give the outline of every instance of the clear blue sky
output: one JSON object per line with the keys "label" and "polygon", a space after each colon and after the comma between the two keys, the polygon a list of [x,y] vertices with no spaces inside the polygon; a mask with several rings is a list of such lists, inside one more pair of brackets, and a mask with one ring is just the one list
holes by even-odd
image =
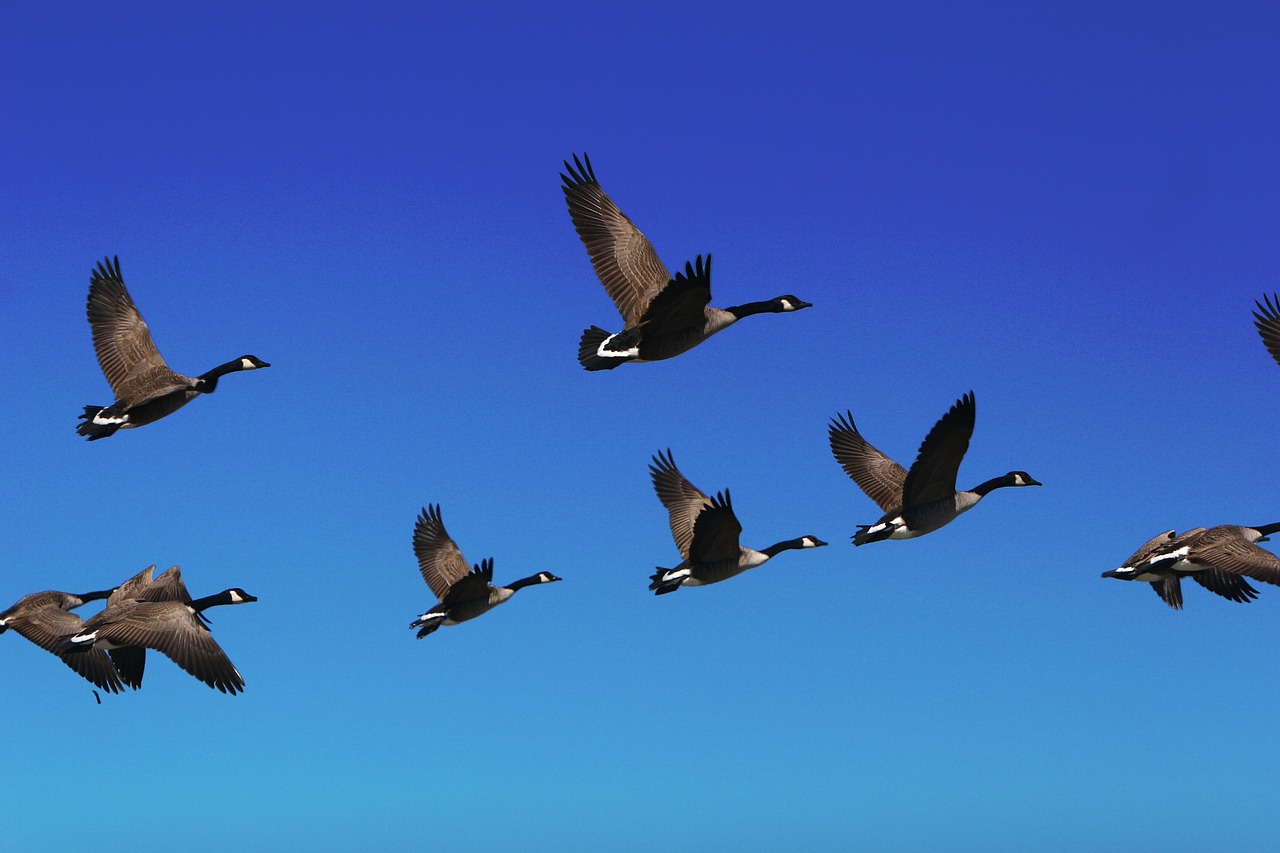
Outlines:
{"label": "clear blue sky", "polygon": [[[1,16],[0,308],[5,397],[0,608],[33,590],[109,587],[149,564],[179,565],[196,596],[241,585],[261,601],[211,613],[216,636],[246,678],[246,693],[226,698],[153,655],[142,691],[95,702],[88,684],[14,633],[0,639],[6,849],[623,849],[1269,849],[1280,831],[1265,794],[1276,780],[1280,588],[1238,606],[1188,584],[1185,611],[1171,612],[1146,587],[1098,577],[1165,528],[1280,521],[1276,432],[1280,374],[1251,327],[1253,299],[1280,288],[1280,10],[1261,3],[1111,4],[648,4],[621,12],[605,4],[9,4]],[[813,309],[751,319],[676,360],[589,375],[574,358],[581,329],[619,323],[564,210],[560,161],[587,150],[605,189],[652,240],[669,268],[713,252],[715,305],[796,294]],[[979,414],[961,485],[1023,468],[1045,488],[997,492],[963,520],[923,539],[852,548],[848,535],[880,514],[829,455],[826,422],[848,408],[874,444],[907,465],[933,422],[970,388]],[[191,375],[247,352],[271,362],[159,423],[89,445],[72,431],[82,405],[110,403],[83,314],[90,267],[114,254],[170,365]],[[654,598],[646,576],[678,559],[646,469],[651,454],[669,446],[687,477],[708,493],[728,486],[751,546],[813,533],[832,546],[793,553],[723,585]],[[434,501],[469,560],[493,557],[499,581],[549,569],[565,583],[530,589],[483,619],[416,641],[408,622],[433,603],[409,547],[415,514]]]}

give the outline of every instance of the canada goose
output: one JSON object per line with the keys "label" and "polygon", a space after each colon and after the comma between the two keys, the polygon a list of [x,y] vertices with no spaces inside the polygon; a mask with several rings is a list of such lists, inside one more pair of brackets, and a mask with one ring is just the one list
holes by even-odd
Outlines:
{"label": "canada goose", "polygon": [[1153,564],[1150,560],[1153,555],[1167,553],[1193,537],[1205,532],[1205,528],[1194,528],[1179,536],[1171,529],[1149,540],[1124,562],[1120,568],[1103,572],[1101,577],[1111,577],[1126,580],[1148,582],[1159,597],[1173,609],[1182,609],[1181,577],[1190,577],[1206,589],[1232,601],[1246,603],[1258,597],[1258,592],[1242,576],[1213,567],[1192,571],[1177,569],[1167,560]]}
{"label": "canada goose", "polygon": [[828,544],[812,535],[779,542],[760,551],[740,545],[739,539],[742,528],[733,510],[728,489],[710,498],[688,481],[675,465],[670,448],[664,455],[660,452],[651,459],[650,472],[655,492],[668,511],[672,535],[683,559],[679,565],[670,569],[659,567],[651,577],[649,589],[660,595],[672,592],[684,585],[695,586],[717,583],[759,566],[785,550],[822,547]]}
{"label": "canada goose", "polygon": [[1264,295],[1264,301],[1255,301],[1258,310],[1253,311],[1256,327],[1269,353],[1276,362],[1280,364],[1280,297]]}
{"label": "canada goose", "polygon": [[169,415],[198,395],[213,393],[220,377],[228,373],[270,367],[268,363],[251,355],[245,355],[193,378],[172,371],[161,356],[143,319],[124,286],[117,257],[99,262],[91,276],[87,311],[97,358],[117,400],[109,407],[85,406],[76,431],[91,441],[110,436],[118,430],[142,426]]}
{"label": "canada goose", "polygon": [[27,595],[0,614],[0,634],[11,628],[38,646],[58,656],[67,666],[99,688],[116,694],[123,689],[121,679],[111,661],[104,652],[95,650],[89,654],[77,655],[64,654],[60,650],[60,641],[66,634],[78,631],[84,623],[78,615],[68,612],[90,601],[107,599],[112,589],[78,594],[55,591],[45,591]]}
{"label": "canada goose", "polygon": [[864,440],[857,429],[850,411],[829,423],[829,441],[836,460],[859,487],[883,509],[885,514],[872,525],[859,525],[853,541],[856,546],[887,539],[913,538],[936,530],[970,509],[992,490],[1002,487],[1043,485],[1024,471],[1014,471],[982,483],[967,491],[956,491],[956,481],[959,467],[968,447],[975,423],[976,407],[974,395],[971,390],[954,404],[925,437],[909,472]]}
{"label": "canada goose", "polygon": [[582,333],[578,359],[586,370],[612,369],[626,362],[644,362],[670,358],[685,352],[744,317],[755,314],[791,312],[812,306],[792,295],[720,309],[710,306],[711,255],[704,262],[701,255],[681,273],[671,276],[658,257],[652,244],[604,192],[597,180],[588,157],[574,155],[574,166],[564,161],[568,174],[561,173],[568,209],[575,228],[586,247],[597,275],[626,322],[623,331],[611,334],[594,325]]}
{"label": "canada goose", "polygon": [[244,689],[244,680],[210,634],[200,615],[209,607],[254,602],[258,599],[239,588],[231,588],[217,594],[187,602],[171,600],[151,601],[128,600],[109,608],[87,623],[81,631],[62,637],[61,651],[76,653],[88,649],[119,649],[125,647],[144,647],[159,651],[202,682],[224,693],[236,694]]}
{"label": "canada goose", "polygon": [[[1244,578],[1280,585],[1280,558],[1255,544],[1280,530],[1279,523],[1255,527],[1222,525],[1207,529],[1197,528],[1175,537],[1171,531],[1147,543],[1118,569],[1105,572],[1101,576],[1150,582],[1165,602],[1176,609],[1181,605],[1180,594],[1176,593],[1178,578],[1190,577],[1212,591],[1230,600],[1245,603],[1258,597],[1258,593]],[[1171,590],[1168,597],[1161,589]]]}
{"label": "canada goose", "polygon": [[486,559],[471,569],[454,541],[445,530],[438,505],[433,504],[422,510],[416,522],[413,537],[413,549],[418,561],[422,576],[441,603],[412,620],[410,628],[420,628],[416,638],[424,638],[442,626],[452,626],[479,616],[504,602],[523,587],[560,581],[559,577],[545,571],[517,580],[505,586],[496,586],[491,583],[493,575],[493,560]]}

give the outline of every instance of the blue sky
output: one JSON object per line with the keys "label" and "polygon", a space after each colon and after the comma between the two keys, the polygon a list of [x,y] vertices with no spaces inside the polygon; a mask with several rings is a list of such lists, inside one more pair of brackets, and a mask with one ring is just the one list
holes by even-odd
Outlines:
{"label": "blue sky", "polygon": [[[10,3],[0,30],[1,109],[0,294],[7,400],[0,474],[10,497],[0,548],[2,606],[38,589],[101,589],[149,565],[180,565],[195,596],[242,585],[259,603],[212,612],[215,635],[248,682],[243,696],[223,697],[155,655],[142,691],[95,702],[88,684],[19,636],[2,638],[5,845],[14,849],[368,849],[413,843],[466,849],[1270,849],[1280,826],[1257,792],[1273,788],[1280,738],[1265,720],[1280,698],[1274,665],[1280,589],[1238,606],[1188,584],[1185,611],[1171,612],[1147,589],[1098,577],[1165,528],[1279,521],[1275,422],[1280,373],[1251,326],[1253,300],[1280,287],[1280,13],[1269,4],[795,4],[509,5]],[[560,161],[586,150],[605,189],[674,267],[711,251],[717,306],[795,293],[813,309],[750,319],[676,360],[588,375],[574,359],[581,329],[619,323],[564,210]],[[979,414],[961,485],[1023,468],[1045,488],[997,492],[963,520],[923,539],[852,548],[848,535],[880,514],[829,455],[826,421],[848,408],[872,443],[906,465],[936,418],[972,388]],[[89,269],[113,254],[170,365],[192,375],[247,352],[271,362],[159,423],[88,445],[72,431],[82,405],[110,403],[83,314]],[[707,493],[729,487],[749,546],[813,533],[832,546],[792,553],[726,584],[654,598],[646,577],[678,559],[646,469],[651,454],[669,446],[683,472]],[[499,581],[549,569],[565,583],[529,590],[485,618],[416,641],[407,623],[433,603],[409,548],[414,517],[433,502],[470,561],[492,556]]]}

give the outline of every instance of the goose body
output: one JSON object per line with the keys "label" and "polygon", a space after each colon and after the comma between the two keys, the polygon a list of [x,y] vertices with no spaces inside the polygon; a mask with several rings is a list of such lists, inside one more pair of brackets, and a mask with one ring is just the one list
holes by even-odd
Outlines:
{"label": "goose body", "polygon": [[573,225],[585,246],[597,275],[626,323],[621,331],[614,334],[594,325],[582,333],[578,360],[587,371],[610,369],[627,362],[646,362],[670,358],[685,352],[744,317],[761,313],[786,313],[812,306],[792,295],[720,309],[710,305],[711,256],[697,256],[695,263],[686,263],[684,271],[671,276],[646,237],[614,203],[599,185],[588,157],[575,157],[573,166],[564,161],[563,188]]}
{"label": "goose body", "polygon": [[224,693],[235,694],[244,690],[244,680],[225,653],[212,637],[202,615],[204,610],[214,606],[250,603],[258,600],[240,588],[231,588],[217,594],[190,601],[171,600],[151,601],[132,599],[111,606],[86,623],[81,630],[63,638],[61,649],[69,653],[81,653],[89,649],[116,650],[131,648],[153,649],[167,656],[183,669],[207,685]]}
{"label": "goose body", "polygon": [[695,486],[677,469],[670,449],[651,458],[650,473],[656,494],[668,512],[672,535],[683,559],[675,568],[657,567],[648,588],[657,595],[673,592],[683,586],[700,586],[721,582],[763,564],[785,550],[821,547],[828,544],[814,536],[805,536],[776,543],[760,551],[740,545],[741,525],[735,515],[727,489],[710,498]]}
{"label": "goose body", "polygon": [[1256,527],[1222,525],[1207,529],[1196,528],[1179,535],[1170,530],[1147,542],[1117,569],[1102,572],[1102,577],[1149,582],[1158,596],[1174,609],[1182,609],[1180,579],[1189,577],[1212,592],[1234,602],[1247,603],[1257,598],[1259,593],[1245,578],[1280,585],[1280,558],[1255,544],[1280,530],[1280,523]]}
{"label": "goose body", "polygon": [[456,544],[444,527],[438,505],[431,505],[422,511],[415,525],[413,537],[413,548],[423,578],[440,602],[411,622],[410,628],[418,628],[417,636],[420,640],[443,626],[453,626],[482,615],[505,601],[524,587],[560,581],[559,577],[545,571],[499,586],[493,584],[493,560],[486,559],[473,567],[469,566]]}
{"label": "goose body", "polygon": [[38,646],[58,656],[68,667],[100,689],[115,693],[122,691],[122,681],[111,660],[101,651],[94,651],[87,654],[66,654],[61,649],[61,640],[66,635],[80,630],[84,623],[80,617],[70,611],[90,601],[107,599],[112,591],[107,590],[76,594],[52,590],[27,595],[0,614],[0,634],[11,628]]}
{"label": "goose body", "polygon": [[976,420],[976,402],[972,390],[954,404],[933,427],[922,443],[910,470],[905,469],[867,442],[859,432],[850,412],[832,420],[829,426],[829,442],[836,460],[855,483],[880,506],[885,515],[871,525],[861,525],[852,540],[856,546],[887,539],[915,538],[941,528],[972,508],[984,497],[996,488],[1043,485],[1024,471],[1013,471],[963,491],[956,490],[958,470],[968,447]]}
{"label": "goose body", "polygon": [[151,423],[172,413],[199,395],[214,393],[220,377],[229,373],[271,366],[255,356],[245,355],[216,367],[198,377],[188,377],[170,369],[159,352],[146,324],[125,287],[117,258],[100,261],[91,276],[87,312],[97,358],[116,399],[111,406],[85,406],[77,432],[91,441],[110,436],[120,429],[134,428]]}

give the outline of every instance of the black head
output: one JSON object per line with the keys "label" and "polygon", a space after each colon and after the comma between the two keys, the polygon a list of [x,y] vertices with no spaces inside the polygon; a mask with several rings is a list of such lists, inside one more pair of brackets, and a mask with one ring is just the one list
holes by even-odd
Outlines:
{"label": "black head", "polygon": [[1032,477],[1024,471],[1012,471],[1005,475],[1005,481],[1004,485],[1011,486],[1042,486],[1043,484]]}
{"label": "black head", "polygon": [[800,310],[806,308],[812,307],[812,304],[799,299],[793,295],[786,295],[778,297],[771,302],[776,306],[774,310],[781,313]]}
{"label": "black head", "polygon": [[549,572],[543,571],[536,576],[536,583],[544,583],[557,582],[562,580],[561,578]]}
{"label": "black head", "polygon": [[270,367],[270,364],[252,355],[245,355],[240,357],[239,361],[240,365],[240,370],[250,370]]}

